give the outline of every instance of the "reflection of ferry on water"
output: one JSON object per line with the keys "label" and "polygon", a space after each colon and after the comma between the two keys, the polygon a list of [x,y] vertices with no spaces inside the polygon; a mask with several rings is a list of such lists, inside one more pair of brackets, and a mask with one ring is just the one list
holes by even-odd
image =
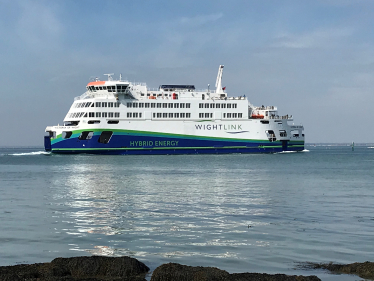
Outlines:
{"label": "reflection of ferry on water", "polygon": [[57,153],[131,154],[192,154],[215,153],[269,153],[285,151],[302,151],[304,147],[303,125],[293,125],[287,124],[294,119],[290,115],[279,116],[275,106],[266,106],[256,107],[250,104],[245,95],[236,97],[228,97],[222,85],[223,64],[218,71],[215,91],[208,90],[196,90],[194,85],[161,85],[157,90],[147,89],[146,84],[112,79],[112,74],[108,74],[108,81],[97,81],[88,83],[86,92],[75,99],[70,109],[65,117],[63,126],[49,126],[45,129],[48,134],[44,140],[46,151]]}

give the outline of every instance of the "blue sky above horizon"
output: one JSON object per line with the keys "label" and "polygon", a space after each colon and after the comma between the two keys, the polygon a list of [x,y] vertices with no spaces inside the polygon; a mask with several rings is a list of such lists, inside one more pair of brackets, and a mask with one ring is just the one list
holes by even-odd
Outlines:
{"label": "blue sky above horizon", "polygon": [[218,66],[224,64],[223,84],[231,96],[246,95],[253,105],[277,105],[281,114],[292,114],[295,118],[295,123],[303,123],[308,142],[374,142],[374,133],[371,129],[374,81],[374,38],[372,30],[374,23],[374,1],[369,0],[281,1],[110,1],[10,1],[0,0],[0,80],[2,85],[0,107],[1,128],[10,138],[0,137],[0,146],[11,145],[42,145],[45,126],[61,123],[75,96],[82,94],[91,78],[97,76],[104,79],[104,73],[114,73],[132,81],[146,82],[149,87],[156,87],[161,84],[176,83],[195,84],[197,88],[206,88],[207,84],[214,85]]}

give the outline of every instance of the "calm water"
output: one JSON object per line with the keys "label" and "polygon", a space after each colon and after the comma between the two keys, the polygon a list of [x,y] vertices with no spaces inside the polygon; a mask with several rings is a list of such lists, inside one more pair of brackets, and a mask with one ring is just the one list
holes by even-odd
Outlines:
{"label": "calm water", "polygon": [[310,152],[262,155],[114,156],[74,155],[50,155],[42,152],[42,148],[0,148],[0,265],[11,265],[21,263],[47,262],[56,257],[66,257],[86,255],[132,256],[147,264],[152,270],[163,263],[174,262],[190,265],[214,266],[231,272],[257,272],[316,275],[323,280],[363,280],[359,277],[331,275],[324,271],[312,271],[297,269],[297,262],[337,262],[344,263],[374,261],[374,148],[356,146],[354,153],[348,146],[318,146],[307,148]]}

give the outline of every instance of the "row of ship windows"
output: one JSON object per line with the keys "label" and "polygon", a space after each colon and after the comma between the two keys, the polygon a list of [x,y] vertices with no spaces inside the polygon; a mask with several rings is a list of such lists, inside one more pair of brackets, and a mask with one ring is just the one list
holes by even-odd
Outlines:
{"label": "row of ship windows", "polygon": [[[78,112],[76,113],[71,113],[68,118],[94,117],[101,118],[113,118],[113,117],[117,118],[121,117],[119,112],[87,112]],[[153,113],[153,118],[191,118],[191,113]],[[243,114],[241,113],[223,113],[223,118],[243,118]],[[140,111],[139,113],[135,112],[127,112],[127,118],[142,118],[142,114]],[[213,118],[213,113],[199,113],[199,118]]]}
{"label": "row of ship windows", "polygon": [[107,117],[111,118],[114,117],[118,118],[120,117],[120,113],[118,112],[81,112],[75,112],[77,113],[72,113],[67,117],[69,118],[73,118],[90,117],[101,117],[105,118]]}
{"label": "row of ship windows", "polygon": [[[243,114],[241,113],[223,113],[223,118],[243,118]],[[199,113],[199,118],[213,118],[213,113]]]}
{"label": "row of ship windows", "polygon": [[190,108],[191,104],[189,103],[139,103],[133,102],[135,103],[127,103],[127,107],[130,108],[171,108]]}
{"label": "row of ship windows", "polygon": [[86,102],[82,102],[80,103],[76,103],[74,107],[75,108],[93,107],[119,107],[120,105],[120,103],[118,102]]}
{"label": "row of ship windows", "polygon": [[87,86],[88,90],[93,91],[104,90],[108,90],[108,92],[125,92],[127,86],[123,85],[118,85],[114,86]]}
{"label": "row of ship windows", "polygon": [[153,113],[153,118],[191,118],[191,113]]}
{"label": "row of ship windows", "polygon": [[226,103],[228,104],[222,103],[199,103],[199,108],[237,108],[237,104],[235,103]]}
{"label": "row of ship windows", "polygon": [[[190,108],[190,103],[139,103],[133,102],[135,103],[127,103],[127,107],[130,108],[186,108]],[[119,107],[121,103],[117,102],[83,102],[79,103],[76,103],[74,107],[76,108],[93,107]],[[235,103],[199,103],[199,108],[237,108],[237,104]]]}

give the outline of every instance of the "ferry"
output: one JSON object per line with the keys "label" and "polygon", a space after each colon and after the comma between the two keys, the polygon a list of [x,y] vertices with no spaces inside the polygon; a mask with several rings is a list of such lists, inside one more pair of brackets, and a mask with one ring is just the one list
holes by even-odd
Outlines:
{"label": "ferry", "polygon": [[250,103],[245,95],[233,97],[228,95],[222,84],[223,65],[219,65],[215,89],[196,90],[194,85],[174,85],[164,84],[155,89],[149,89],[145,83],[135,83],[123,80],[121,76],[118,81],[113,79],[113,74],[107,74],[107,81],[101,81],[97,80],[87,83],[86,92],[75,98],[61,125],[46,127],[44,141],[45,150],[53,153],[70,154],[84,153],[95,154],[124,154],[128,155],[137,154],[145,155],[170,154],[217,154],[240,153],[274,153],[286,151],[303,151],[305,143],[304,127],[293,123],[292,115],[279,115],[276,106],[255,106]]}

